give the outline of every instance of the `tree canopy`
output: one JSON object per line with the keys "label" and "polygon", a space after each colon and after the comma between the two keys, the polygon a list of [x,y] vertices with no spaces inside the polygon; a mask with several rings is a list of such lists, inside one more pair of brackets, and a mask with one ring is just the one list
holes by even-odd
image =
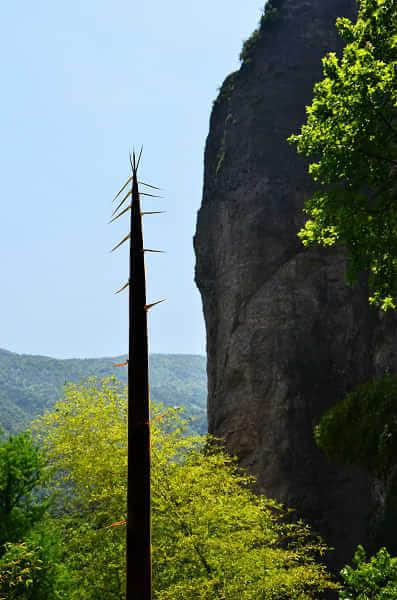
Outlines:
{"label": "tree canopy", "polygon": [[397,597],[397,558],[392,558],[385,548],[381,548],[374,556],[368,559],[363,547],[359,546],[355,554],[353,562],[353,566],[347,566],[342,569],[341,573],[344,583],[343,588],[339,594],[339,600],[366,600],[370,599],[385,600],[391,600]]}
{"label": "tree canopy", "polygon": [[385,309],[397,307],[397,299],[397,84],[397,9],[395,0],[360,0],[358,17],[355,23],[345,18],[337,19],[337,27],[346,44],[341,58],[330,52],[323,60],[324,78],[315,85],[312,104],[307,109],[307,122],[303,125],[299,134],[291,136],[290,141],[296,144],[298,152],[310,158],[309,172],[318,186],[316,193],[305,203],[305,211],[309,218],[299,235],[306,246],[315,243],[330,247],[337,242],[346,248],[349,261],[349,276],[353,281],[362,270],[368,272],[371,292],[370,302]]}
{"label": "tree canopy", "polygon": [[56,577],[60,571],[56,559],[59,554],[57,550],[57,537],[52,528],[46,525],[46,515],[49,505],[49,501],[43,487],[47,480],[47,462],[40,448],[28,432],[22,432],[1,441],[0,446],[0,600],[41,600],[52,597]]}
{"label": "tree canopy", "polygon": [[34,442],[30,434],[23,432],[3,440],[0,444],[0,557],[3,553],[7,542],[13,542],[22,540],[32,527],[36,521],[40,520],[47,506],[46,502],[42,497],[41,501],[34,493],[36,488],[43,482],[45,473],[45,461],[39,448]]}
{"label": "tree canopy", "polygon": [[[230,600],[315,598],[332,584],[320,559],[326,548],[302,522],[294,522],[279,504],[262,496],[256,496],[251,489],[253,480],[239,470],[235,461],[205,437],[187,435],[184,422],[175,410],[153,406],[152,411],[152,482],[154,597],[158,600],[221,599]],[[62,539],[63,561],[69,573],[69,587],[63,596],[69,600],[123,599],[125,594],[124,580],[126,475],[126,396],[119,384],[109,379],[102,383],[92,380],[81,386],[67,386],[63,400],[41,419],[39,427],[43,444],[54,471],[54,484],[58,489],[56,526]]]}

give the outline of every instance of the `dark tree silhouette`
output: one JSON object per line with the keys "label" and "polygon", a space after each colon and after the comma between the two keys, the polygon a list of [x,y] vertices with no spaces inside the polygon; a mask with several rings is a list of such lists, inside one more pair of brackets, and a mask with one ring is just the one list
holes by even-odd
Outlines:
{"label": "dark tree silhouette", "polygon": [[[158,303],[146,304],[145,251],[158,251],[143,249],[142,214],[140,204],[140,194],[137,175],[142,149],[137,161],[134,153],[130,159],[132,174],[115,198],[118,198],[131,184],[131,187],[114,211],[113,221],[130,210],[130,231],[113,250],[130,239],[130,257],[129,280],[118,292],[129,287],[129,353],[128,366],[128,481],[127,504],[127,553],[126,596],[127,600],[150,600],[152,596],[151,551],[150,447],[150,421],[149,398],[147,322],[147,310]],[[116,214],[130,197],[132,203]],[[157,197],[152,194],[142,194]]]}

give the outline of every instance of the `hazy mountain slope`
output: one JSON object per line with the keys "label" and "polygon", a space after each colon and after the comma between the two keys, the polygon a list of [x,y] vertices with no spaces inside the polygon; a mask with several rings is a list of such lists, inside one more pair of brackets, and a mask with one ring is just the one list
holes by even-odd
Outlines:
{"label": "hazy mountain slope", "polygon": [[[40,414],[62,396],[63,385],[68,382],[78,382],[90,376],[104,377],[110,375],[115,375],[126,384],[127,368],[114,368],[114,363],[119,362],[125,357],[90,359],[75,359],[61,360],[43,356],[21,355],[0,349],[0,424],[6,431],[16,431],[26,426],[33,417]],[[151,398],[167,405],[185,407],[187,416],[195,417],[194,429],[202,432],[206,430],[206,385],[205,358],[201,356],[185,355],[167,355],[155,354],[150,356],[151,386]]]}

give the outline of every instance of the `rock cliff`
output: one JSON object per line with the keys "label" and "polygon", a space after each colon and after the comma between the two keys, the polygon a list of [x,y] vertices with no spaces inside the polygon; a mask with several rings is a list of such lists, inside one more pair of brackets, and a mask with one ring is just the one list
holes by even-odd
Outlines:
{"label": "rock cliff", "polygon": [[344,257],[339,251],[305,250],[296,235],[303,221],[302,210],[304,199],[312,190],[305,163],[285,141],[305,119],[305,106],[311,101],[313,83],[321,78],[321,57],[329,50],[341,50],[334,24],[337,16],[354,16],[355,0],[274,0],[258,31],[244,47],[242,68],[226,79],[214,104],[206,147],[204,191],[195,235],[196,281],[202,296],[207,333],[209,431],[225,439],[227,447],[258,477],[258,489],[295,508],[336,548],[335,565],[348,561],[357,543],[366,543],[373,504],[370,480],[364,472],[328,462],[314,445],[312,430],[323,411],[358,383],[396,368],[397,329],[394,317],[381,318],[368,305],[365,281],[352,288],[346,285]]}

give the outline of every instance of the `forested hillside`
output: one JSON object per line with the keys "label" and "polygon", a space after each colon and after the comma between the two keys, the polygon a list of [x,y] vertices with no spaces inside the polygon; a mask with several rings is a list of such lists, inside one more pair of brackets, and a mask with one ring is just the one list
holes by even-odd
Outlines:
{"label": "forested hillside", "polygon": [[[127,382],[127,367],[114,368],[114,364],[123,361],[125,357],[89,359],[73,359],[61,360],[43,356],[21,355],[0,349],[0,425],[7,431],[15,432],[23,428],[36,416],[42,413],[62,396],[64,384],[71,382],[78,383],[91,376],[103,377],[114,375],[124,383]],[[155,354],[150,356],[151,386],[151,398],[168,406],[179,406],[185,408],[185,415],[193,418],[192,429],[203,433],[206,429],[206,384],[205,361],[204,356],[184,355],[167,355]]]}

